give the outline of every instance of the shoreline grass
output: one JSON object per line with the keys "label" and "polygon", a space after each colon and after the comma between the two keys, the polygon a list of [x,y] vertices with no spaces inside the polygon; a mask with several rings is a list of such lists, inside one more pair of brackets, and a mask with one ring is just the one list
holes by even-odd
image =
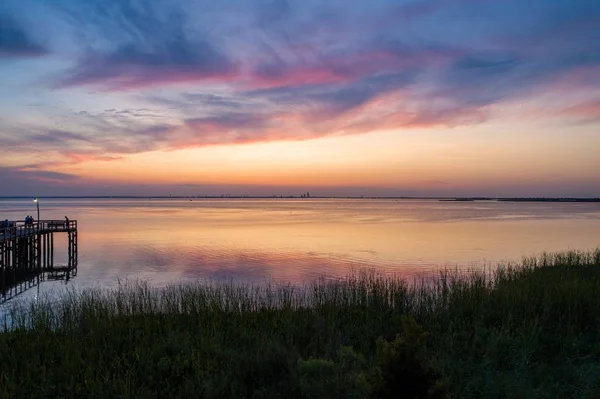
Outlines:
{"label": "shoreline grass", "polygon": [[4,332],[0,333],[0,397],[164,397],[249,398],[480,397],[600,397],[600,248],[594,251],[545,254],[487,272],[462,273],[445,271],[437,278],[417,284],[371,272],[358,272],[341,281],[319,281],[307,286],[279,285],[255,286],[224,284],[196,284],[154,289],[145,284],[126,283],[115,290],[88,289],[80,292],[72,291],[58,303],[40,302],[21,307],[15,305],[3,321]]}

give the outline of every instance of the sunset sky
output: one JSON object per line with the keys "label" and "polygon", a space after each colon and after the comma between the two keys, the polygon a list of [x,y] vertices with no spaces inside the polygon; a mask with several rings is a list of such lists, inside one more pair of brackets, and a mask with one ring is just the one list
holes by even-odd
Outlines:
{"label": "sunset sky", "polygon": [[371,0],[367,1],[259,0],[1,0],[0,9],[0,196],[51,195],[290,195],[310,191],[312,195],[443,196],[600,196],[600,0]]}

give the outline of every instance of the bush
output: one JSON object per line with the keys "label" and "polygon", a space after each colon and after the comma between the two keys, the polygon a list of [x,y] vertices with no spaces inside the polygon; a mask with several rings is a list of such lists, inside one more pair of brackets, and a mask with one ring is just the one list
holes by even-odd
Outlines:
{"label": "bush", "polygon": [[369,387],[366,376],[367,368],[367,363],[365,359],[362,355],[358,354],[350,347],[344,346],[337,351],[337,361],[311,358],[306,360],[299,359],[298,364],[298,370],[299,386],[303,396],[306,398],[340,398],[357,399],[364,398],[369,391]]}
{"label": "bush", "polygon": [[393,341],[389,342],[381,338],[377,340],[377,353],[375,361],[376,368],[373,378],[373,386],[371,394],[372,398],[443,398],[448,396],[447,387],[440,371],[432,366],[426,355],[425,346],[428,335],[416,322],[412,317],[402,317],[403,333],[397,336]]}

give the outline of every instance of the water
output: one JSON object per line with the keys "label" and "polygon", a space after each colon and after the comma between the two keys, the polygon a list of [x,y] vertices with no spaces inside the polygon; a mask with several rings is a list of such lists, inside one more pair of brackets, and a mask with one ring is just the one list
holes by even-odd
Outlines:
{"label": "water", "polygon": [[[387,273],[394,273],[409,277],[434,273],[442,267],[482,267],[508,261],[517,261],[524,255],[532,255],[545,251],[559,251],[573,249],[592,249],[600,246],[600,203],[549,203],[469,202],[441,202],[434,200],[322,200],[318,199],[150,200],[95,199],[61,200],[41,199],[41,219],[77,219],[79,224],[79,274],[68,282],[45,282],[33,291],[47,291],[66,284],[76,287],[114,287],[120,279],[142,279],[158,286],[206,278],[259,283],[268,280],[291,282],[306,282],[321,276],[340,277],[357,268],[371,268]],[[33,201],[0,201],[0,219],[22,219],[28,214],[37,216]],[[57,234],[56,261],[66,263],[66,237]]]}

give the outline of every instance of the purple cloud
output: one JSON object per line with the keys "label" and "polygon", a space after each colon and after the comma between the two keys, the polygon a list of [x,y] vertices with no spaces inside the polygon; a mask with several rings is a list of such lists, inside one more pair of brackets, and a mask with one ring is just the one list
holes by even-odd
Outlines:
{"label": "purple cloud", "polygon": [[[56,97],[74,95],[82,103],[51,111],[67,121],[57,126],[42,123],[44,110],[32,112],[20,120],[8,114],[0,123],[0,143],[17,151],[34,149],[76,162],[91,158],[114,157],[144,151],[206,145],[275,140],[300,140],[336,134],[358,134],[380,129],[477,124],[491,118],[490,108],[517,100],[536,100],[531,93],[561,89],[575,96],[600,90],[600,42],[594,28],[600,21],[600,3],[595,0],[518,1],[472,0],[420,0],[405,2],[377,0],[368,3],[292,2],[287,1],[219,3],[200,0],[180,1],[93,0],[78,2],[66,0],[28,0],[24,4],[11,0],[12,7],[0,19],[0,51],[14,55],[39,55],[46,51],[31,38],[46,37],[63,71],[46,75]],[[563,109],[542,115],[597,121],[595,102],[566,104]],[[30,5],[40,24],[18,26],[16,16],[31,9]],[[87,98],[119,102],[112,110],[98,111],[98,106],[88,107]],[[35,64],[44,73],[46,64]]]}

